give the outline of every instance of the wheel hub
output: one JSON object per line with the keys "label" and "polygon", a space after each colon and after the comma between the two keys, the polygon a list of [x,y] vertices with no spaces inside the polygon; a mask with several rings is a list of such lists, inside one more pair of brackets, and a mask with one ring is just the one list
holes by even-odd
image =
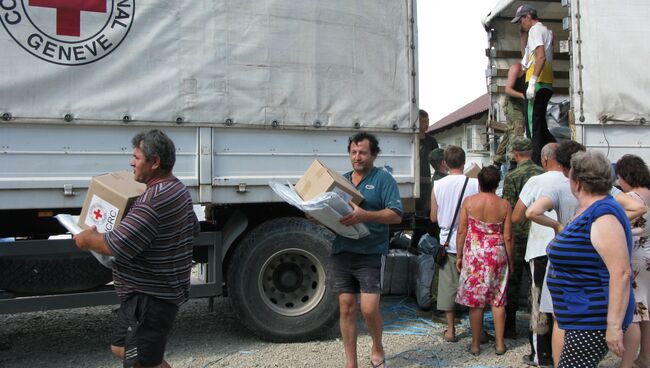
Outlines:
{"label": "wheel hub", "polygon": [[286,316],[298,316],[307,313],[317,306],[324,296],[325,290],[325,271],[323,265],[315,255],[303,249],[289,248],[278,252],[269,257],[262,267],[258,280],[259,289],[262,299],[267,306],[277,313]]}
{"label": "wheel hub", "polygon": [[292,292],[299,288],[299,287],[303,281],[303,274],[301,270],[297,265],[289,263],[285,263],[276,268],[273,273],[273,283],[279,291],[286,293]]}

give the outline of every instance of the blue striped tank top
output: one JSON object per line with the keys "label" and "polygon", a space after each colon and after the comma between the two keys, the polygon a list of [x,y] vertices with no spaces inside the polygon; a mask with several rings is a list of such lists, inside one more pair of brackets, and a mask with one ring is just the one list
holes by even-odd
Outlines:
{"label": "blue striped tank top", "polygon": [[[591,225],[599,217],[609,214],[614,215],[623,226],[626,237],[629,256],[632,248],[632,236],[629,222],[623,210],[609,194],[607,197],[594,203],[568,225],[549,243],[547,250],[550,265],[547,277],[547,282],[552,298],[555,316],[561,329],[586,330],[601,330],[607,328],[607,315],[609,291],[609,273],[604,262],[595,249],[590,239]],[[629,301],[623,323],[624,329],[631,323],[634,306],[634,298],[630,281]]]}

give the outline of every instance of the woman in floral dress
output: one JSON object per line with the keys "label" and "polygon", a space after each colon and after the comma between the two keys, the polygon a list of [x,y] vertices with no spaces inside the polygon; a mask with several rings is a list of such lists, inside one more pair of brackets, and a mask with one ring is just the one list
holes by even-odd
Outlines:
{"label": "woman in floral dress", "polygon": [[[650,228],[647,224],[649,215],[647,211],[646,214],[632,222],[634,241],[631,258],[633,291],[636,302],[636,306],[633,318],[633,322],[625,333],[625,353],[620,367],[641,367],[646,368],[650,367],[650,318],[648,308],[650,289]],[[616,171],[619,183],[624,192],[649,207],[650,203],[650,172],[644,161],[640,157],[628,154],[623,156],[616,164]],[[638,357],[636,356],[639,345],[641,346]]]}
{"label": "woman in floral dress", "polygon": [[506,293],[506,288],[509,267],[513,266],[513,243],[511,225],[511,208],[508,202],[495,194],[500,178],[500,173],[493,165],[482,168],[478,175],[480,193],[465,199],[460,211],[457,244],[457,257],[456,266],[460,272],[459,287],[455,301],[470,308],[470,323],[472,334],[472,341],[469,350],[474,355],[480,354],[480,339],[482,332],[483,311],[487,305],[491,305],[495,329],[495,352],[500,355],[506,352],[504,340]]}

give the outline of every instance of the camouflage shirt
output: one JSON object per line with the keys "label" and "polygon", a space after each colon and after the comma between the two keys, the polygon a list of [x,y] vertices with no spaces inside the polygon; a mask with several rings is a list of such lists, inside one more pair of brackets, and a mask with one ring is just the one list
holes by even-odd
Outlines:
{"label": "camouflage shirt", "polygon": [[[518,201],[521,190],[530,177],[544,173],[544,170],[538,165],[534,164],[532,160],[527,160],[517,164],[516,168],[506,175],[504,181],[503,194],[503,198],[507,200],[513,209]],[[529,228],[529,221],[526,221],[523,225],[513,224],[513,234],[516,246],[519,247],[521,242],[524,242],[524,247],[527,239]]]}

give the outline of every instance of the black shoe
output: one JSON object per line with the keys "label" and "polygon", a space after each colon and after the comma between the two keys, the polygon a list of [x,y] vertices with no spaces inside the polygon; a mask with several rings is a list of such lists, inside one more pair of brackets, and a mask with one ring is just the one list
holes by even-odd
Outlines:
{"label": "black shoe", "polygon": [[481,344],[485,344],[495,340],[495,337],[491,335],[484,330],[483,331],[480,338],[480,342]]}
{"label": "black shoe", "polygon": [[543,360],[539,362],[541,363],[537,363],[533,361],[533,355],[531,354],[527,354],[522,357],[522,363],[527,364],[525,365],[531,366],[549,368],[553,368],[553,362],[551,361],[545,361]]}
{"label": "black shoe", "polygon": [[522,362],[527,365],[531,366],[535,366],[538,364],[534,362],[532,358],[532,354],[525,354],[522,358]]}
{"label": "black shoe", "polygon": [[516,329],[512,328],[513,329],[506,329],[504,332],[504,338],[509,339],[517,339],[517,334]]}

